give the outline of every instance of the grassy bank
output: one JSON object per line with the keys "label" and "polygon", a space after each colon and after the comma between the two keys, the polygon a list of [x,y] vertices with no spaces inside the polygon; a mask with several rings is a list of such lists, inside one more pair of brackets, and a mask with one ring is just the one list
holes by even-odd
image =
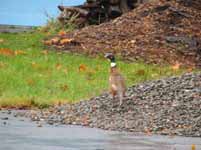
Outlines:
{"label": "grassy bank", "polygon": [[[44,107],[54,103],[67,102],[73,102],[81,99],[85,99],[98,94],[104,91],[107,91],[108,71],[109,62],[102,58],[93,59],[85,56],[52,52],[45,50],[41,42],[41,41],[45,34],[38,32],[33,33],[5,34],[0,33],[0,107],[12,107],[35,106]],[[170,67],[162,67],[151,65],[147,65],[143,63],[134,63],[130,64],[122,62],[119,62],[120,69],[127,79],[127,84],[129,85],[152,79],[170,75],[178,74],[182,72],[180,69],[173,69]]]}

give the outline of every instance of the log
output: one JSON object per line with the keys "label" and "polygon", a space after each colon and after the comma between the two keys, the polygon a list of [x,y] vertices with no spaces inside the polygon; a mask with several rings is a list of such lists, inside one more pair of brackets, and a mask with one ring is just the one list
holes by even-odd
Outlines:
{"label": "log", "polygon": [[143,3],[149,0],[86,0],[86,2],[82,5],[69,7],[65,6],[58,6],[58,7],[61,12],[60,16],[57,18],[63,23],[69,22],[67,21],[70,20],[71,16],[76,15],[74,14],[78,15],[77,21],[76,19],[75,22],[80,22],[79,20],[83,20],[82,22],[84,25],[93,24],[99,24],[103,22],[105,22],[120,16],[121,15],[129,11],[134,8],[135,8],[135,4]]}
{"label": "log", "polygon": [[126,0],[121,0],[120,3],[120,8],[123,14],[124,13],[125,13],[129,11],[130,9]]}
{"label": "log", "polygon": [[122,13],[122,12],[119,8],[118,6],[110,6],[108,9],[108,16],[111,18],[115,18],[121,15]]}
{"label": "log", "polygon": [[67,11],[71,12],[75,12],[79,14],[84,17],[87,17],[89,13],[90,12],[84,9],[82,9],[78,7],[75,7],[71,6],[73,7],[62,6],[58,6],[58,8],[62,11],[66,11],[67,13]]}
{"label": "log", "polygon": [[99,7],[98,3],[86,3],[83,5],[78,6],[83,9],[87,9],[94,8],[92,9],[98,8],[99,8]]}
{"label": "log", "polygon": [[175,15],[187,18],[192,17],[184,11],[178,10],[177,8],[171,7],[168,9],[175,13]]}
{"label": "log", "polygon": [[165,38],[168,43],[182,43],[187,45],[191,48],[197,48],[197,42],[198,44],[197,39],[191,37],[183,36],[166,36],[166,38]]}
{"label": "log", "polygon": [[109,3],[111,5],[117,5],[121,2],[118,0],[110,0]]}

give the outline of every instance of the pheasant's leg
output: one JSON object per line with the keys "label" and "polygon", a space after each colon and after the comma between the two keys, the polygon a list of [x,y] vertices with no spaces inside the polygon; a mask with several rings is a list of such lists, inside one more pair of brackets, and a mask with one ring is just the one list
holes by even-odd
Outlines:
{"label": "pheasant's leg", "polygon": [[112,93],[112,98],[115,99],[115,97],[117,93],[118,92],[114,91]]}
{"label": "pheasant's leg", "polygon": [[119,101],[119,106],[121,106],[123,102],[123,95],[124,97],[123,93],[119,93],[119,99],[120,103]]}
{"label": "pheasant's leg", "polygon": [[111,95],[113,99],[114,99],[117,93],[115,90],[111,89],[110,92]]}

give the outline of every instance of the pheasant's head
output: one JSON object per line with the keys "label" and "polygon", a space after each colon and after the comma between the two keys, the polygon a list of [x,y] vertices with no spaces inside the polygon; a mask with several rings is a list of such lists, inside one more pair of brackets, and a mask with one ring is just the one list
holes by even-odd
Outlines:
{"label": "pheasant's head", "polygon": [[105,58],[109,59],[111,62],[115,62],[115,58],[113,54],[111,53],[106,53],[105,56]]}
{"label": "pheasant's head", "polygon": [[115,67],[116,66],[115,57],[112,53],[106,53],[105,55],[105,59],[106,57],[109,61],[110,59],[111,65],[111,67]]}

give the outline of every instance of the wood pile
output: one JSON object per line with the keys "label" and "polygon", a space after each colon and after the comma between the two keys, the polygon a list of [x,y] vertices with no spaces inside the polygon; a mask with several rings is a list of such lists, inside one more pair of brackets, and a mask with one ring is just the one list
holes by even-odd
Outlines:
{"label": "wood pile", "polygon": [[62,24],[66,24],[67,22],[72,21],[72,18],[74,18],[73,21],[74,24],[78,25],[78,27],[82,27],[91,24],[99,24],[110,20],[120,16],[121,15],[131,10],[136,7],[140,4],[145,2],[148,0],[87,0],[83,5],[67,7],[68,6],[58,6],[58,7],[61,12],[58,18],[58,19]]}

